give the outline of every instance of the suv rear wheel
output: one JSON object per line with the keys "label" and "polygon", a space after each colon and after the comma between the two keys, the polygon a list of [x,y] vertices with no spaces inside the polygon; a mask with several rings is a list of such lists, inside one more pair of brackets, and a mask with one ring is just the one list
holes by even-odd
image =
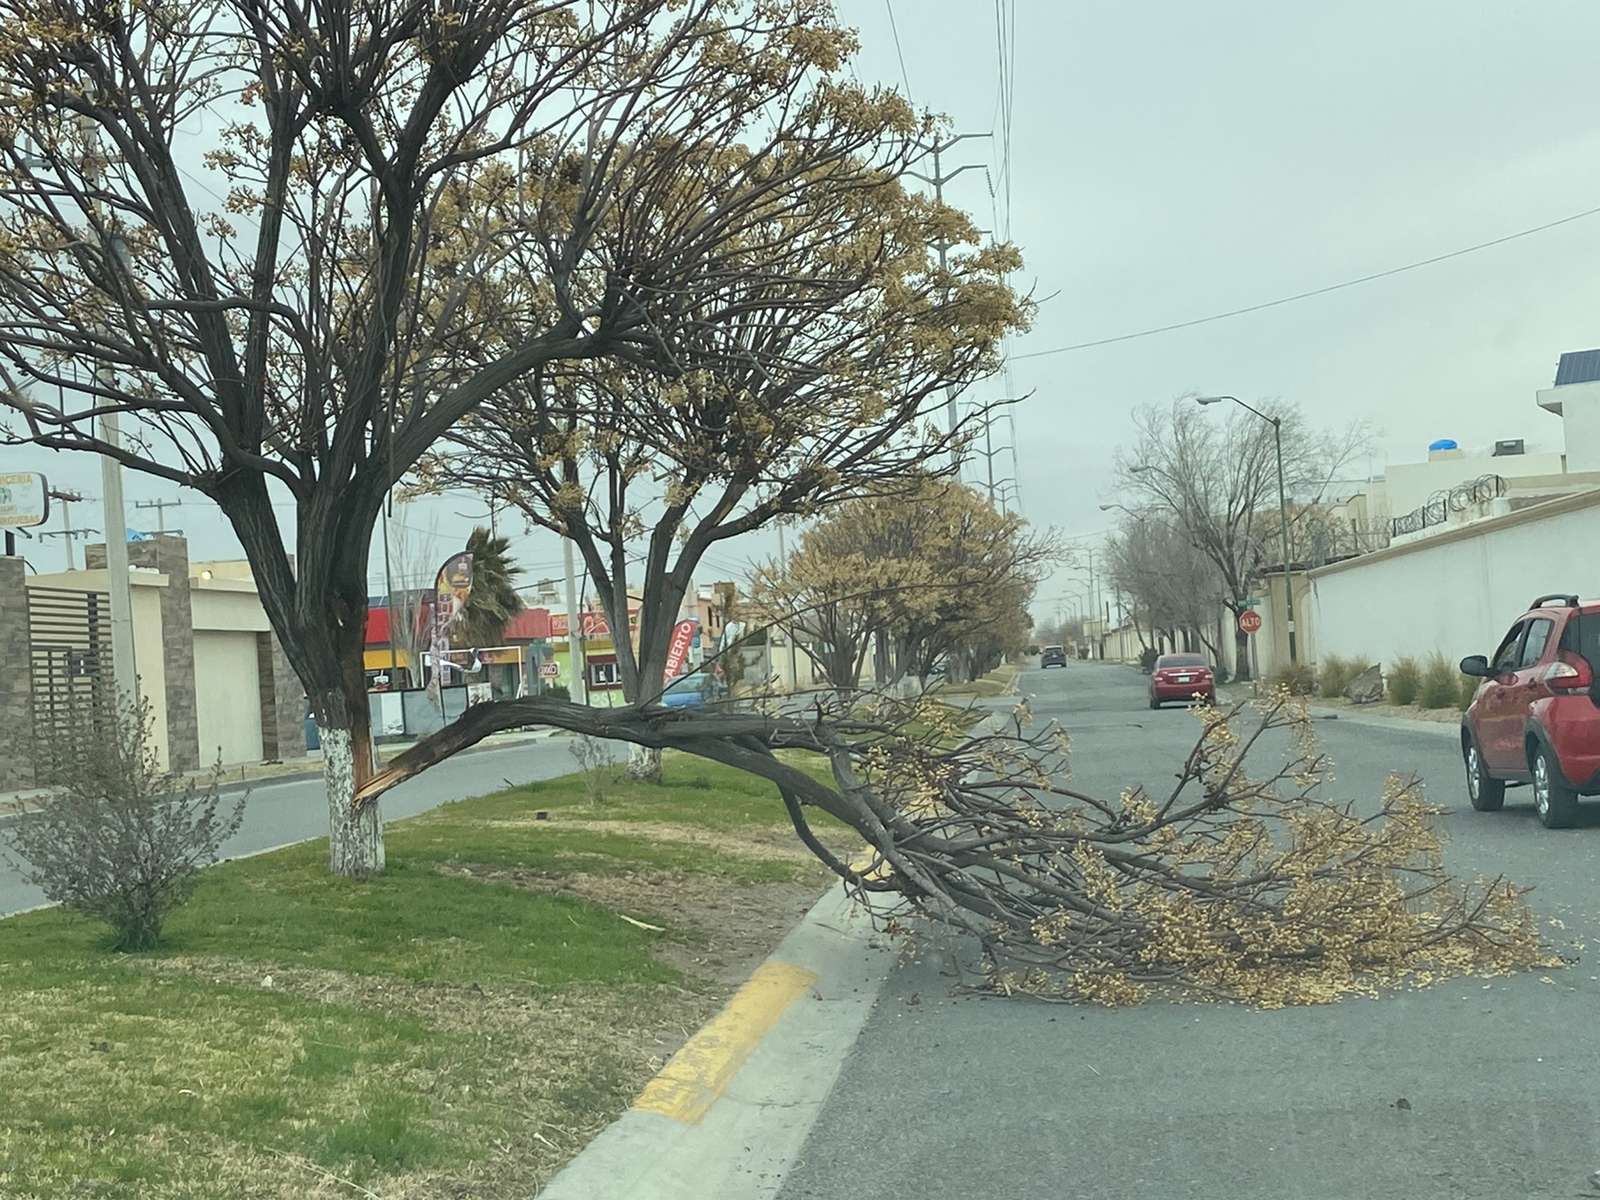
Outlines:
{"label": "suv rear wheel", "polygon": [[1469,797],[1474,810],[1484,812],[1500,811],[1504,803],[1505,783],[1491,778],[1488,774],[1475,741],[1469,737],[1463,749]]}
{"label": "suv rear wheel", "polygon": [[1534,747],[1532,762],[1532,785],[1536,810],[1543,825],[1551,829],[1569,828],[1576,822],[1579,794],[1566,783],[1551,749],[1541,744]]}

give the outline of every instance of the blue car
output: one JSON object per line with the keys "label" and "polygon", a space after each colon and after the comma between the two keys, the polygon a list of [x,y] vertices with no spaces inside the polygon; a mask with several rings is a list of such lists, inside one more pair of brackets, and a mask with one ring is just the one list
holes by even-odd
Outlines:
{"label": "blue car", "polygon": [[677,709],[703,709],[720,698],[720,689],[714,680],[702,675],[695,674],[678,677],[668,686],[660,697],[659,703],[667,707]]}

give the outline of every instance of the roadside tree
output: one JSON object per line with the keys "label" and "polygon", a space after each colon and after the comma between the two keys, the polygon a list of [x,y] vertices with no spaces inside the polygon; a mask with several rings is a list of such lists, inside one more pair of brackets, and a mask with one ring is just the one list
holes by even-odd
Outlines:
{"label": "roadside tree", "polygon": [[[1263,565],[1278,553],[1278,473],[1273,425],[1230,404],[1215,412],[1200,407],[1190,398],[1175,400],[1170,407],[1148,407],[1135,413],[1136,443],[1117,457],[1118,488],[1151,509],[1164,510],[1212,565],[1221,584],[1221,602],[1235,619],[1247,606]],[[1293,405],[1264,401],[1256,406],[1280,422],[1284,475],[1308,511],[1314,510],[1332,481],[1366,442],[1368,432],[1359,425],[1337,434],[1312,428]],[[1248,678],[1248,636],[1235,628],[1235,652],[1240,678]]]}
{"label": "roadside tree", "polygon": [[922,129],[897,96],[866,92],[843,75],[853,38],[818,0],[732,5],[716,0],[622,0],[604,5],[498,0],[468,7],[415,3],[321,7],[209,0],[184,8],[0,0],[0,349],[9,442],[97,453],[210,497],[228,518],[248,557],[266,610],[322,729],[333,871],[361,877],[384,866],[379,806],[351,802],[374,768],[362,656],[372,529],[386,494],[449,430],[509,384],[562,363],[608,356],[670,364],[706,321],[745,302],[739,284],[757,244],[825,178],[871,190]]}
{"label": "roadside tree", "polygon": [[1224,587],[1214,562],[1198,548],[1172,514],[1159,512],[1124,521],[1106,544],[1107,577],[1133,616],[1135,624],[1151,631],[1153,643],[1164,633],[1175,650],[1206,651],[1218,662],[1220,649],[1218,625]]}
{"label": "roadside tree", "polygon": [[[613,628],[627,628],[630,597],[638,604],[638,644],[620,638],[615,649],[624,698],[642,704],[660,695],[672,632],[697,570],[718,544],[789,517],[816,515],[865,492],[917,498],[923,477],[943,471],[985,417],[979,407],[951,431],[942,419],[947,393],[997,370],[1000,339],[1024,326],[1028,308],[1003,282],[1018,260],[1008,247],[985,247],[968,217],[901,186],[916,148],[890,140],[906,115],[897,97],[878,97],[869,117],[892,152],[816,171],[805,190],[746,230],[716,290],[678,314],[685,330],[671,367],[622,356],[550,366],[511,382],[456,429],[422,467],[423,478],[437,487],[469,487],[520,511],[530,524],[571,538]],[[672,209],[704,204],[706,168],[687,157],[656,199]],[[836,642],[828,676],[854,682],[853,643]],[[841,638],[850,622],[836,605],[825,618]],[[831,587],[830,572],[809,567],[807,587]],[[634,773],[648,776],[658,769],[655,755],[640,753]],[[941,240],[955,247],[942,265],[930,247]],[[631,231],[602,226],[597,240]]]}

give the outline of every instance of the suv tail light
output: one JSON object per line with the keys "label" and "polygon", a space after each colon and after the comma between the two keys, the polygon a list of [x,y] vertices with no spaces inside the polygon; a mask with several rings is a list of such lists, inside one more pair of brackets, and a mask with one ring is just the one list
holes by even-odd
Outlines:
{"label": "suv tail light", "polygon": [[1586,659],[1563,650],[1559,659],[1544,671],[1543,680],[1552,690],[1570,692],[1587,690],[1593,685],[1593,672]]}

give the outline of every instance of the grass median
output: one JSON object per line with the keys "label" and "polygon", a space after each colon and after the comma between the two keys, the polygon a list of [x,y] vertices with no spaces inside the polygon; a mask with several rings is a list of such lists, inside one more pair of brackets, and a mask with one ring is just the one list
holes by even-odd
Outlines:
{"label": "grass median", "polygon": [[[213,868],[167,928],[161,949],[137,956],[110,953],[98,928],[55,909],[0,921],[0,1195],[8,1197],[526,1197],[627,1104],[643,1083],[767,953],[828,882],[825,873],[796,841],[771,786],[730,769],[668,754],[661,786],[608,776],[604,802],[592,803],[578,775],[452,804],[388,827],[386,875],[360,884],[328,877],[320,841]],[[824,818],[816,826],[843,850],[852,843]]]}

